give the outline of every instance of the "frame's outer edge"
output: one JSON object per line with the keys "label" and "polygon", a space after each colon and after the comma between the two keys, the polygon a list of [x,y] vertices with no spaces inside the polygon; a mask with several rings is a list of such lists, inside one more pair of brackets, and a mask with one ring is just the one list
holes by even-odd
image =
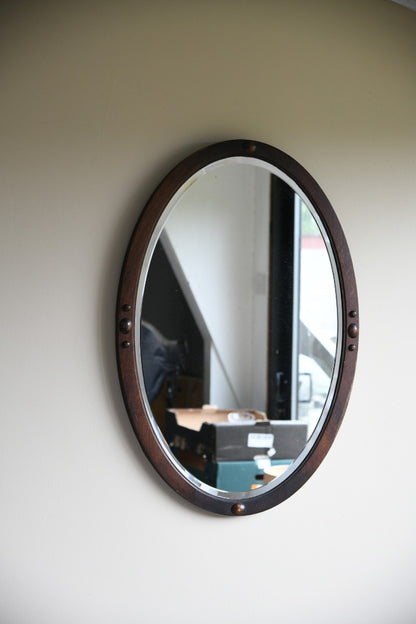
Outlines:
{"label": "frame's outer edge", "polygon": [[[295,160],[283,152],[264,143],[237,139],[214,144],[195,152],[178,164],[162,181],[150,198],[139,218],[129,243],[120,278],[117,302],[116,342],[117,362],[122,393],[130,422],[146,456],[166,482],[180,495],[202,508],[215,513],[229,515],[247,515],[263,511],[282,502],[297,491],[312,475],[325,457],[336,436],[346,409],[352,385],[356,364],[358,344],[358,333],[349,328],[354,325],[358,328],[358,297],[353,267],[347,243],[339,221],[327,197],[311,175]],[[138,286],[147,248],[153,232],[170,199],[188,178],[204,167],[218,160],[235,156],[248,156],[270,163],[289,176],[303,190],[322,221],[330,241],[338,272],[342,310],[340,331],[342,332],[341,353],[338,376],[331,407],[317,439],[302,463],[285,479],[271,489],[248,498],[232,499],[210,494],[197,487],[179,471],[155,435],[139,380],[137,366],[135,322]]]}

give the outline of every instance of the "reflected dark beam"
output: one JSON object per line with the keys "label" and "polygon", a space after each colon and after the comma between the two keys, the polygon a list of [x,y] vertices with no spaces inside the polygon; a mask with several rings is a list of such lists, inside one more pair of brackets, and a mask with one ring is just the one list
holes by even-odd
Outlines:
{"label": "reflected dark beam", "polygon": [[293,375],[293,369],[296,362],[293,357],[295,335],[293,324],[296,303],[295,288],[299,288],[295,269],[296,265],[295,258],[296,249],[295,240],[295,193],[283,180],[273,175],[271,179],[270,244],[270,269],[269,334],[268,375],[268,406],[267,410],[269,419],[289,420],[297,415],[292,413],[292,379],[296,379],[297,375]]}

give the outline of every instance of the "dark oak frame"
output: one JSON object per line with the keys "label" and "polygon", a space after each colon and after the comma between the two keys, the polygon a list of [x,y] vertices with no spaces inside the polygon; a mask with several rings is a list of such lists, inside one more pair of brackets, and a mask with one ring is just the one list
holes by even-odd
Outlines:
{"label": "dark oak frame", "polygon": [[[120,279],[117,303],[116,344],[119,375],[124,401],[131,424],[146,456],[166,482],[179,494],[189,501],[210,512],[228,515],[246,515],[260,512],[279,504],[298,490],[312,475],[324,458],[334,440],[342,420],[348,401],[355,371],[358,342],[358,298],[353,268],[346,240],[336,215],[329,201],[317,183],[305,169],[291,157],[276,148],[260,142],[244,140],[231,140],[208,146],[192,154],[177,165],[164,179],[150,198],[140,216],[128,246]],[[199,487],[180,470],[167,448],[156,434],[139,379],[136,346],[136,313],[139,282],[144,266],[146,251],[155,229],[170,200],[185,182],[202,168],[218,160],[236,156],[253,158],[269,163],[290,177],[304,193],[319,216],[329,239],[338,276],[341,308],[339,332],[341,332],[338,375],[329,410],[317,436],[306,455],[289,475],[272,488],[260,488],[251,496],[228,496],[224,493],[214,494]]]}

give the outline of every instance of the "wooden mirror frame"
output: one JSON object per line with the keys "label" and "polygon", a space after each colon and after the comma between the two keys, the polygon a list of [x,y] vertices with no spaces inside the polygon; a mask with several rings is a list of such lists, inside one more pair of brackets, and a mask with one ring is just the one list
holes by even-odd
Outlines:
{"label": "wooden mirror frame", "polygon": [[[356,363],[358,342],[358,298],[352,262],[344,234],[331,204],[317,183],[303,167],[287,154],[267,144],[249,140],[231,140],[208,146],[192,154],[177,165],[164,179],[150,198],[140,216],[128,246],[120,279],[117,303],[116,342],[118,368],[123,397],[131,424],[145,454],[156,470],[175,491],[189,501],[202,508],[211,512],[228,515],[246,515],[261,512],[282,502],[298,490],[312,475],[324,458],[334,440],[342,420],[348,401],[352,385]],[[259,488],[252,496],[239,498],[234,492],[227,497],[225,492],[211,493],[196,484],[181,471],[164,441],[156,433],[138,371],[136,343],[138,328],[136,322],[137,294],[146,256],[146,252],[154,231],[171,199],[187,180],[203,168],[219,160],[238,156],[257,159],[270,164],[288,176],[306,196],[320,218],[330,242],[339,284],[339,300],[336,307],[340,306],[338,332],[342,333],[337,345],[340,349],[338,373],[330,406],[318,435],[311,445],[306,455],[289,475],[272,488]]]}

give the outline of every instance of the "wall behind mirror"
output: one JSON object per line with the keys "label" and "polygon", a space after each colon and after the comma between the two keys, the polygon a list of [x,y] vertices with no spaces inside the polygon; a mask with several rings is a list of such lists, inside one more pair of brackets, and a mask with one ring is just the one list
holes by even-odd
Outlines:
{"label": "wall behind mirror", "polygon": [[[2,512],[0,538],[1,619],[5,622],[80,623],[143,622],[181,624],[207,624],[220,619],[248,623],[255,608],[256,618],[295,624],[405,623],[414,621],[415,540],[414,451],[416,424],[413,414],[416,293],[414,287],[416,213],[414,206],[416,126],[414,121],[415,14],[391,2],[379,0],[269,2],[224,2],[102,2],[98,3],[60,2],[48,3],[3,3],[1,129],[2,174],[0,215],[2,294],[2,399],[0,447]],[[158,476],[143,455],[126,416],[117,378],[113,339],[115,295],[125,248],[138,214],[162,174],[198,145],[243,134],[270,141],[299,158],[326,190],[346,230],[359,282],[362,335],[356,380],[341,431],[321,468],[295,496],[271,511],[239,519],[214,517],[182,501]],[[240,600],[260,568],[260,578],[250,600]],[[394,439],[401,457],[389,454]]]}

